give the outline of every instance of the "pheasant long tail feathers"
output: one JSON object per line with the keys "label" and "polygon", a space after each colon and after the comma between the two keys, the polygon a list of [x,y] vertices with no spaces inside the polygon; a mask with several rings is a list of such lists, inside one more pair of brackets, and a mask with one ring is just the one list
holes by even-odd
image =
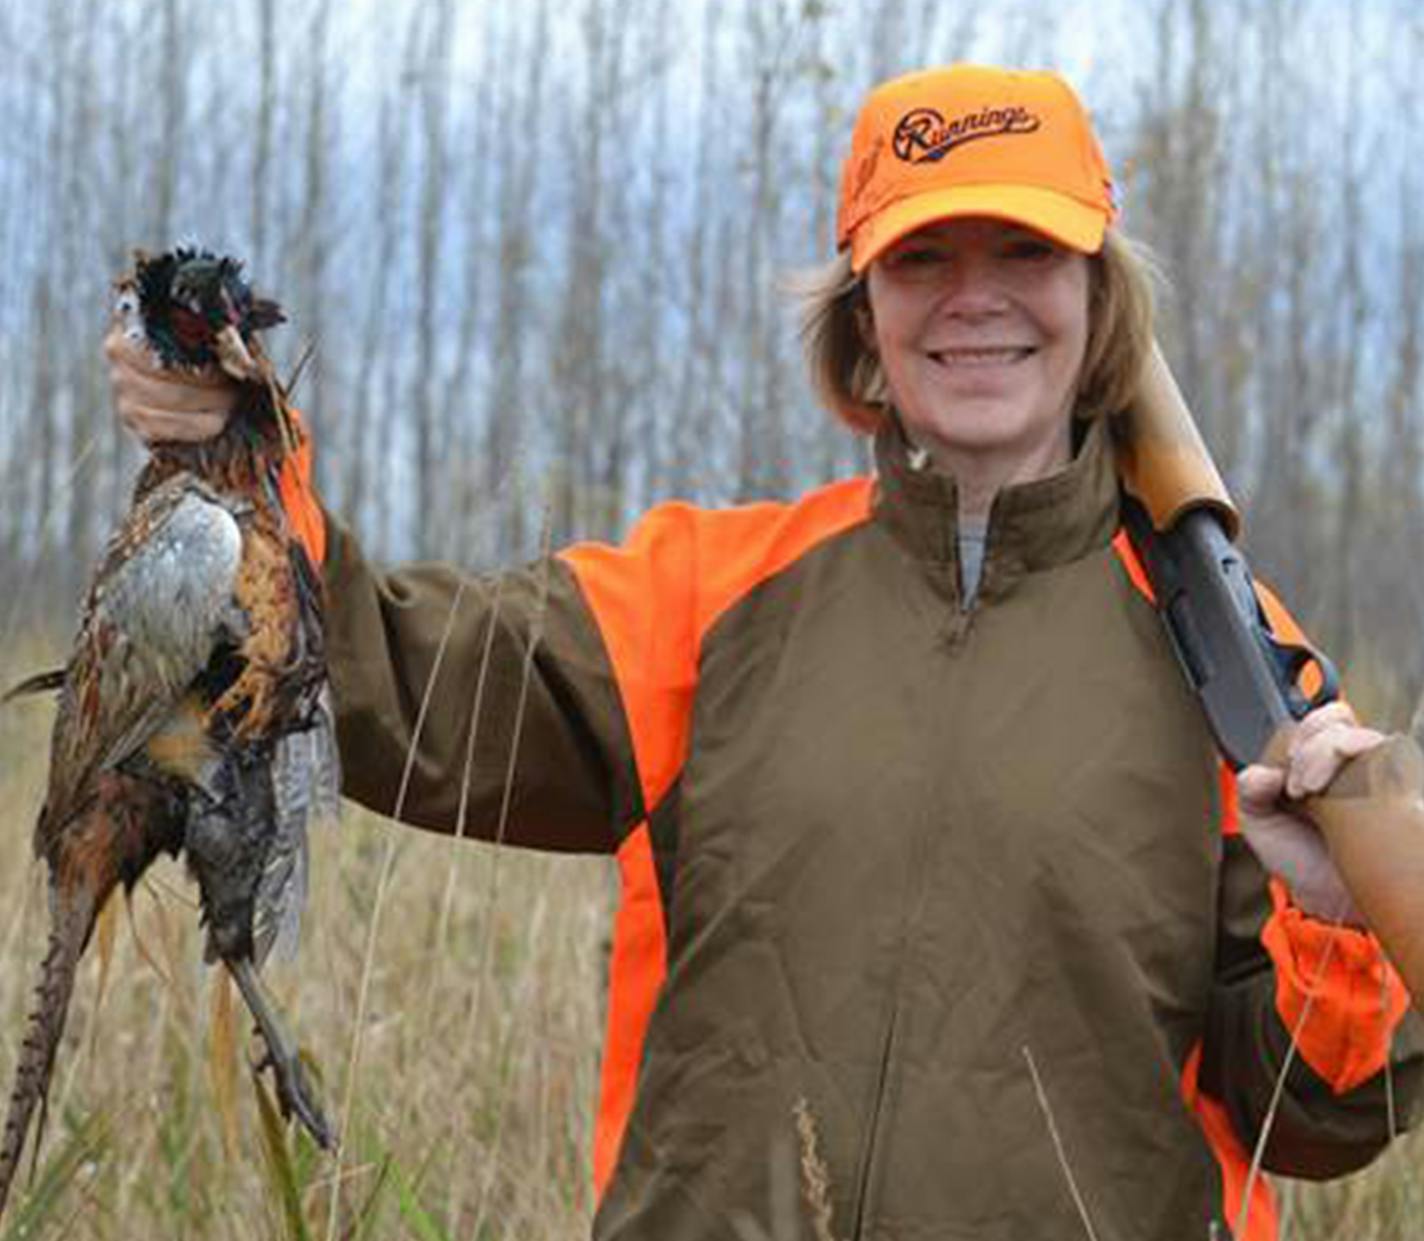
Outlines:
{"label": "pheasant long tail feathers", "polygon": [[97,913],[91,895],[76,892],[63,909],[55,908],[56,921],[42,969],[36,1006],[31,1014],[22,1046],[0,1146],[0,1212],[2,1214],[37,1106],[42,1110],[34,1144],[37,1151],[43,1128],[43,1111],[58,1046],[64,1029],[78,962]]}

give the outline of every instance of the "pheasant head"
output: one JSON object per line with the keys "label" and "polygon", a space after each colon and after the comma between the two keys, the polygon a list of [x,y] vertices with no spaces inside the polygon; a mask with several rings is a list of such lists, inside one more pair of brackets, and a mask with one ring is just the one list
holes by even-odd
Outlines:
{"label": "pheasant head", "polygon": [[120,313],[135,312],[148,344],[165,367],[196,368],[216,365],[242,385],[243,393],[228,427],[234,438],[257,446],[276,445],[278,459],[296,450],[300,437],[298,422],[256,333],[286,320],[277,302],[254,296],[238,260],[199,249],[182,247],[156,255],[137,252],[133,272],[118,283]]}
{"label": "pheasant head", "polygon": [[120,289],[135,294],[148,342],[166,366],[200,367],[216,363],[239,381],[257,382],[265,378],[254,355],[255,333],[284,321],[285,317],[276,302],[254,296],[237,260],[201,250],[181,248],[155,256],[138,253],[133,276]]}

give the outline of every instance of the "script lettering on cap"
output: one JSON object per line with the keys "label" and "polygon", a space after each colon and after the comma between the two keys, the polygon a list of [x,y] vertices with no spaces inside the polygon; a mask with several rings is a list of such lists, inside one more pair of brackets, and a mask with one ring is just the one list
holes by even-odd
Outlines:
{"label": "script lettering on cap", "polygon": [[900,160],[911,163],[938,162],[955,148],[979,139],[1032,133],[1040,127],[1040,119],[1021,104],[1001,107],[987,107],[946,121],[941,113],[931,108],[916,108],[905,114],[896,125],[892,143],[895,154]]}

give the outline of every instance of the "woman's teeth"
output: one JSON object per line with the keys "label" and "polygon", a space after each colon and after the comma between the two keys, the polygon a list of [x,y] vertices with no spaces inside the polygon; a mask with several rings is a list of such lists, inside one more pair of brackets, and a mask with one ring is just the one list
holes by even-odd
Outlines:
{"label": "woman's teeth", "polygon": [[1008,363],[1027,357],[1033,350],[1028,347],[996,347],[992,348],[959,348],[929,352],[929,357],[942,364],[957,365],[991,365]]}

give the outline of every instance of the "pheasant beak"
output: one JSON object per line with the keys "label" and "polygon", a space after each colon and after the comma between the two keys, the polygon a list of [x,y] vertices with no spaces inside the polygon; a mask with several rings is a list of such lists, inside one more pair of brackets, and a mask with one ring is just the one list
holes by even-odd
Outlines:
{"label": "pheasant beak", "polygon": [[229,324],[217,333],[215,341],[217,355],[222,369],[236,380],[244,382],[256,382],[261,380],[262,374],[235,325]]}

